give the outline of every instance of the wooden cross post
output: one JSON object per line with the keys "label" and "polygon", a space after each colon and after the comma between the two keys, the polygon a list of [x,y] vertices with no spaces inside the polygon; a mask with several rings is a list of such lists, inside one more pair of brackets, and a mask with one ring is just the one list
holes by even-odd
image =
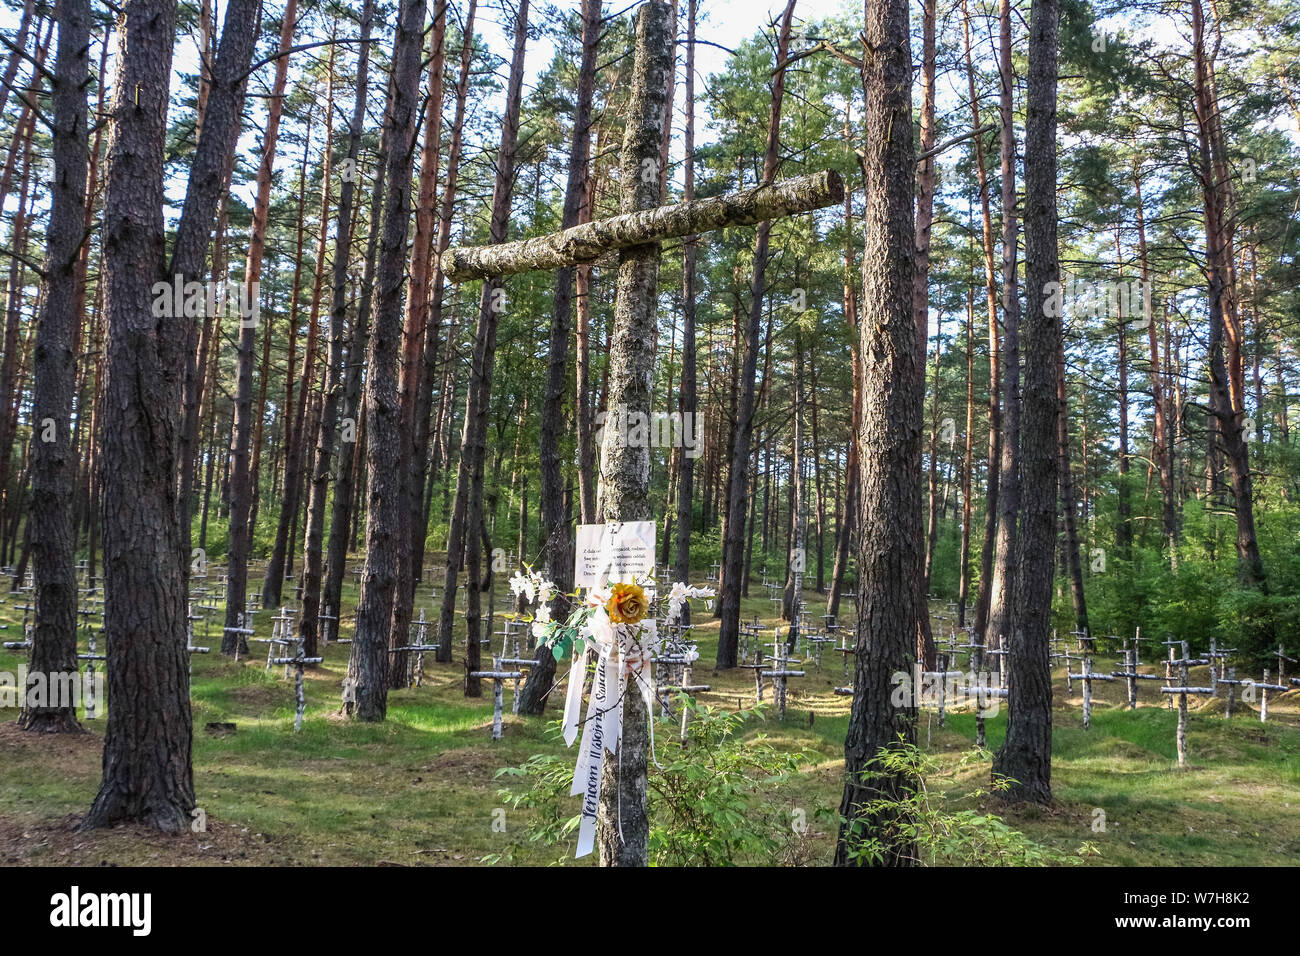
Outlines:
{"label": "wooden cross post", "polygon": [[[275,649],[277,645],[288,647],[292,640],[292,626],[294,610],[282,605],[280,615],[273,618],[273,628],[271,638],[258,641],[268,643],[268,655],[266,668],[269,672],[275,661]],[[289,677],[289,668],[286,664],[284,677]]]}
{"label": "wooden cross post", "polygon": [[1186,766],[1187,728],[1187,698],[1189,694],[1207,695],[1213,693],[1213,688],[1189,686],[1189,666],[1211,663],[1210,659],[1189,659],[1187,641],[1166,643],[1176,643],[1181,647],[1182,657],[1177,659],[1173,657],[1174,649],[1170,647],[1170,658],[1166,667],[1171,668],[1178,667],[1179,687],[1161,687],[1161,693],[1178,696],[1178,722],[1176,734],[1177,758],[1179,767]]}
{"label": "wooden cross post", "polygon": [[272,658],[268,664],[283,664],[287,671],[290,666],[294,667],[295,677],[296,707],[294,729],[295,733],[300,732],[305,711],[304,665],[322,663],[323,657],[313,657],[309,658],[304,656],[304,644],[301,636],[286,636],[278,639],[271,639],[271,647],[277,642],[291,645],[294,652],[291,656]]}
{"label": "wooden cross post", "polygon": [[787,644],[778,634],[773,646],[775,655],[772,669],[757,671],[761,700],[761,681],[763,677],[771,678],[773,683],[773,695],[779,720],[784,721],[787,701],[787,680],[792,677],[805,677],[805,671],[791,669],[789,665],[801,663],[801,661],[787,657]]}
{"label": "wooden cross post", "polygon": [[1260,721],[1263,723],[1267,721],[1268,711],[1268,690],[1287,691],[1286,685],[1278,683],[1269,683],[1270,672],[1266,667],[1263,671],[1263,682],[1251,682],[1252,686],[1261,691],[1260,704]]}
{"label": "wooden cross post", "polygon": [[210,648],[205,646],[195,646],[194,639],[193,621],[204,620],[204,615],[194,615],[194,606],[191,601],[188,605],[186,634],[187,640],[187,658],[189,662],[189,672],[192,678],[192,657],[194,653],[205,654],[210,653]]}
{"label": "wooden cross post", "polygon": [[937,657],[938,671],[921,671],[921,678],[938,679],[938,690],[935,700],[937,706],[939,727],[946,727],[946,706],[949,678],[962,677],[962,671],[948,671],[949,653],[939,653]]}
{"label": "wooden cross post", "polygon": [[1111,672],[1111,676],[1125,678],[1127,686],[1127,699],[1130,710],[1136,710],[1138,703],[1138,680],[1160,680],[1159,675],[1141,673],[1138,669],[1140,665],[1137,643],[1135,638],[1134,646],[1130,648],[1126,640],[1123,652],[1123,669]]}
{"label": "wooden cross post", "polygon": [[519,668],[518,672],[520,676],[515,678],[513,684],[512,713],[517,715],[519,711],[520,697],[520,680],[537,663],[535,658],[527,657],[511,657],[497,659],[498,665],[510,665]]}
{"label": "wooden cross post", "polygon": [[1284,645],[1279,642],[1275,656],[1278,658],[1278,673],[1277,680],[1279,684],[1287,685],[1286,672],[1286,663],[1297,663],[1296,659],[1285,654]]}
{"label": "wooden cross post", "polygon": [[505,671],[501,669],[503,661],[498,657],[494,661],[494,669],[490,671],[472,671],[469,676],[480,679],[489,679],[493,681],[494,689],[494,711],[492,735],[493,740],[501,739],[503,732],[503,682],[508,679],[519,680],[523,675],[521,671]]}
{"label": "wooden cross post", "polygon": [[236,640],[236,647],[235,660],[238,661],[239,657],[240,646],[253,636],[255,632],[250,620],[245,627],[245,615],[242,614],[238,616],[239,626],[235,627],[223,627],[223,633],[232,633],[245,640]]}
{"label": "wooden cross post", "polygon": [[[985,676],[982,672],[984,646],[982,640],[976,640],[972,630],[970,634],[970,639],[966,644],[956,645],[956,649],[963,649],[969,651],[968,666],[973,681],[982,687],[985,683]],[[986,734],[983,695],[976,694],[976,709],[975,713],[976,727],[976,745],[982,750],[986,744]],[[1066,664],[1067,678],[1069,668]]]}
{"label": "wooden cross post", "polygon": [[97,653],[97,646],[96,629],[87,624],[88,644],[88,654],[78,654],[78,658],[87,661],[85,706],[85,719],[97,719],[96,670],[95,661],[106,661],[106,655]]}
{"label": "wooden cross post", "polygon": [[[680,684],[667,686],[662,689],[666,692],[678,692],[684,695],[692,695],[697,693],[711,690],[711,685],[705,684],[695,685],[691,683],[691,666],[687,663],[683,663],[680,668]],[[682,745],[686,745],[690,714],[690,706],[684,702],[682,709],[681,721],[679,738]]]}
{"label": "wooden cross post", "polygon": [[[615,312],[609,353],[607,406],[625,416],[640,415],[650,421],[657,340],[657,289],[661,241],[723,228],[749,225],[834,205],[843,201],[843,183],[832,170],[731,194],[660,207],[664,174],[659,158],[671,112],[666,83],[674,68],[675,15],[665,0],[647,0],[636,13],[634,61],[620,164],[620,215],[522,241],[478,247],[450,248],[439,258],[444,275],[453,282],[592,263],[618,253]],[[604,763],[597,845],[602,865],[639,866],[648,865],[647,758],[649,738],[646,707],[632,674],[623,703],[623,728],[619,759]],[[600,462],[599,494],[605,522],[649,520],[650,448],[627,446],[617,428],[606,428]]]}
{"label": "wooden cross post", "polygon": [[1083,665],[1081,673],[1069,676],[1082,681],[1083,685],[1082,717],[1084,730],[1090,728],[1092,693],[1092,682],[1097,680],[1110,681],[1116,679],[1114,675],[1094,673],[1091,654],[1084,653],[1082,661]]}
{"label": "wooden cross post", "polygon": [[[326,605],[322,613],[318,614],[318,619],[321,623],[320,644],[322,651],[328,647],[331,641],[331,623],[333,626],[333,630],[334,638],[337,638],[337,632],[338,616],[333,614],[330,606]],[[335,643],[342,643],[336,640]]]}
{"label": "wooden cross post", "polygon": [[[1175,658],[1176,648],[1181,646],[1182,642],[1175,640],[1171,638],[1161,642],[1162,645],[1168,647],[1167,661],[1165,663],[1165,683],[1172,683],[1174,676]],[[1169,710],[1174,707],[1173,697],[1171,696],[1166,698]]]}

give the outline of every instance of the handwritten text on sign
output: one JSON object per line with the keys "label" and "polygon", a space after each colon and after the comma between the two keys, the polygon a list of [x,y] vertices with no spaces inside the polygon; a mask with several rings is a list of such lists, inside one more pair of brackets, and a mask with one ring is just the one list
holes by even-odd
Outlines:
{"label": "handwritten text on sign", "polygon": [[656,523],[652,521],[578,525],[575,552],[575,587],[595,588],[606,582],[629,581],[634,577],[644,577],[653,574],[655,566]]}

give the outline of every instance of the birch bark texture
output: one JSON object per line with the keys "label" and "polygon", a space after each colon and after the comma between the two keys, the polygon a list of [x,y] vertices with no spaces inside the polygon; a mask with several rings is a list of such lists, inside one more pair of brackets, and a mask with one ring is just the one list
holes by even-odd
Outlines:
{"label": "birch bark texture", "polygon": [[583,263],[592,263],[616,251],[723,228],[746,226],[825,207],[843,200],[843,184],[838,172],[827,170],[734,193],[643,210],[622,210],[619,215],[565,229],[561,232],[494,246],[456,247],[447,250],[440,259],[445,276],[452,282],[537,270],[552,270]]}

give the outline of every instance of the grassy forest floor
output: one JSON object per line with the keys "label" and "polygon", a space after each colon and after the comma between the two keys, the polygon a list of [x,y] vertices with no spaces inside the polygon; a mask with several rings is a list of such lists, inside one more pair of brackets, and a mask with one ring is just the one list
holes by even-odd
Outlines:
{"label": "grassy forest floor", "polygon": [[[349,648],[331,645],[324,664],[306,675],[307,713],[302,733],[293,733],[293,682],[264,669],[264,652],[238,664],[218,656],[215,620],[205,640],[200,623],[195,643],[213,645],[214,654],[194,657],[193,697],[195,789],[207,830],[170,839],[131,826],[83,834],[74,829],[99,786],[104,718],[87,722],[83,736],[40,737],[16,731],[17,708],[0,709],[0,865],[263,864],[474,864],[501,853],[518,863],[555,863],[561,850],[528,841],[528,811],[508,809],[500,833],[500,768],[519,766],[533,754],[566,753],[553,728],[562,695],[553,695],[547,719],[512,718],[507,686],[504,740],[491,741],[491,683],[479,700],[462,696],[463,651],[447,666],[426,659],[424,687],[390,693],[387,723],[361,726],[336,717]],[[1124,682],[1097,685],[1091,730],[1082,729],[1080,685],[1067,695],[1063,670],[1054,670],[1053,807],[1003,808],[995,798],[966,796],[988,781],[987,765],[957,767],[974,740],[974,714],[950,713],[942,730],[933,711],[922,711],[918,742],[953,772],[930,782],[947,793],[951,809],[987,808],[1035,842],[1072,854],[1085,841],[1097,847],[1088,865],[1300,865],[1300,690],[1272,697],[1268,724],[1260,724],[1256,707],[1240,703],[1233,721],[1223,720],[1224,700],[1190,699],[1189,767],[1176,768],[1175,713],[1157,699],[1158,682],[1143,682],[1139,710],[1121,709]],[[815,812],[839,806],[849,698],[833,694],[846,681],[838,652],[827,650],[820,671],[808,660],[808,677],[791,681],[787,719],[752,720],[745,732],[807,756],[797,775],[764,791],[773,810],[804,810],[809,824],[793,859],[826,864],[833,850],[834,828]],[[731,710],[753,706],[752,671],[712,672],[718,623],[697,614],[700,657],[693,679],[713,686],[699,702]],[[743,616],[777,623],[767,599],[746,601]],[[1006,710],[987,722],[990,749],[1001,744]],[[0,610],[12,640],[22,616],[10,599]],[[0,671],[16,672],[25,658],[0,649]],[[210,736],[205,725],[225,721],[238,725],[233,735]],[[258,637],[269,633],[271,614],[258,614]],[[1094,832],[1097,807],[1105,811],[1106,831]],[[1192,671],[1192,684],[1209,683],[1203,667]],[[659,723],[661,741],[672,736],[674,722]],[[437,614],[422,588],[421,600],[431,618]],[[1115,666],[1102,655],[1095,669],[1104,672]],[[823,600],[809,592],[810,608]]]}

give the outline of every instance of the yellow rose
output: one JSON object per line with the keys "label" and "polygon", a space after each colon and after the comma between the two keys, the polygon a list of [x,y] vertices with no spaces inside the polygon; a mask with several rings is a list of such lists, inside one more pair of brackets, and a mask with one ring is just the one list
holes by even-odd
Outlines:
{"label": "yellow rose", "polygon": [[635,624],[644,619],[649,609],[649,603],[644,591],[641,587],[635,584],[620,584],[611,585],[611,596],[606,604],[606,610],[611,622],[617,624]]}

